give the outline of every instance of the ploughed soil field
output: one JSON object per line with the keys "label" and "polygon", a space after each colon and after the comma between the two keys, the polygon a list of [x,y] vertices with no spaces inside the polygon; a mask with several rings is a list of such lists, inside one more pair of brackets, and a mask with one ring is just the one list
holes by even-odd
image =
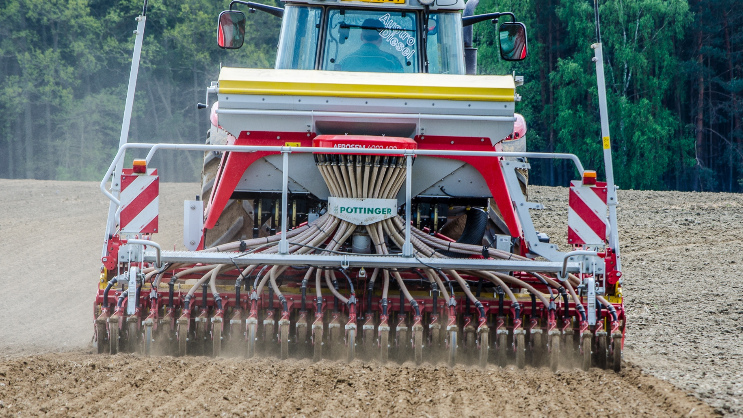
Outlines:
{"label": "ploughed soil field", "polygon": [[[625,284],[624,293],[629,320],[622,373],[593,368],[587,372],[567,367],[553,374],[548,368],[489,367],[484,370],[462,364],[450,369],[442,364],[390,364],[296,360],[179,357],[142,357],[130,354],[92,355],[93,307],[108,202],[95,183],[21,180],[0,180],[0,385],[0,415],[183,415],[328,416],[351,415],[460,416],[491,415],[514,416],[743,416],[743,255],[743,195],[669,192],[619,191],[619,228]],[[161,184],[159,243],[165,248],[182,248],[182,201],[196,196],[198,184]],[[549,234],[556,243],[565,243],[568,193],[566,188],[532,187],[530,199],[544,204],[547,209],[533,212],[538,229]]]}

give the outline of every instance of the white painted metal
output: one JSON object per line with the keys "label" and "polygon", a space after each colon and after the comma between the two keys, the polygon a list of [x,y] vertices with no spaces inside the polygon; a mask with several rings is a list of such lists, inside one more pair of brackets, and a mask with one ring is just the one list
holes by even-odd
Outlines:
{"label": "white painted metal", "polygon": [[621,272],[621,260],[618,236],[616,207],[618,203],[614,177],[610,141],[610,135],[608,117],[608,110],[607,106],[602,47],[602,43],[596,43],[592,45],[595,55],[594,59],[596,67],[600,115],[604,157],[607,187],[607,202],[609,209],[609,223],[610,227],[609,236],[609,245],[614,251],[617,257],[617,270]]}
{"label": "white painted metal", "polygon": [[[138,23],[135,33],[136,34],[129,79],[125,108],[120,135],[119,148],[127,144],[130,124],[139,66],[143,39],[146,21],[145,10],[143,10],[143,14],[136,18]],[[102,251],[102,258],[105,258],[107,254],[107,245],[109,237],[114,233],[118,220],[118,208],[119,204],[112,201],[109,206],[108,216]],[[121,176],[124,159],[117,161],[111,188],[113,196],[118,196],[120,190]],[[111,173],[108,173],[104,182],[111,178]]]}
{"label": "white painted metal", "polygon": [[136,295],[137,284],[138,274],[139,269],[133,266],[129,268],[128,287],[128,294],[127,311],[127,315],[132,315],[135,313],[137,300]]}
{"label": "white painted metal", "polygon": [[596,314],[596,297],[595,282],[593,277],[589,277],[585,279],[587,290],[587,318],[588,322],[591,326],[595,325],[597,321]]}
{"label": "white painted metal", "polygon": [[191,251],[195,251],[198,247],[200,242],[203,230],[203,201],[199,200],[186,200],[184,203],[184,234],[183,243],[186,248]]}
{"label": "white painted metal", "polygon": [[[179,251],[161,251],[161,263],[186,263],[225,264],[244,266],[256,264],[297,266],[298,265],[310,265],[318,267],[341,267],[352,268],[356,267],[375,268],[424,268],[481,270],[505,272],[516,271],[561,272],[563,268],[563,262],[524,260],[503,260],[436,258],[406,257],[401,255],[382,256],[378,255],[343,254],[339,255],[291,254],[270,254],[262,253],[240,254],[233,252],[201,252]],[[567,262],[566,271],[572,273],[580,273],[581,263]],[[144,261],[153,262],[157,260],[157,254],[155,250],[147,250],[144,254]]]}
{"label": "white painted metal", "polygon": [[[573,206],[569,206],[568,211],[568,228],[572,230],[581,239],[583,244],[604,247],[607,234],[607,205],[597,193],[596,188],[591,186],[583,186],[580,180],[571,181],[570,191],[592,211],[593,215],[585,213],[578,213]],[[594,215],[605,224],[600,231],[594,231],[584,218],[585,215],[591,221]],[[575,245],[580,243],[568,242]]]}
{"label": "white painted metal", "polygon": [[405,223],[405,241],[402,248],[403,256],[410,257],[413,255],[413,246],[410,239],[411,235],[411,228],[412,212],[411,208],[412,194],[412,155],[408,154],[406,157],[406,183]]}
{"label": "white painted metal", "polygon": [[286,236],[287,232],[288,198],[288,181],[289,161],[288,159],[290,151],[282,151],[283,166],[282,167],[282,196],[281,219],[281,238],[279,244],[278,250],[280,254],[287,254],[289,246]]}

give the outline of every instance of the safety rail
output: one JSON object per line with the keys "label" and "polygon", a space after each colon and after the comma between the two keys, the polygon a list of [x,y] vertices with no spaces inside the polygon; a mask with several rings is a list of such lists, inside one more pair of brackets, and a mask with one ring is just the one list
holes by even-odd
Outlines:
{"label": "safety rail", "polygon": [[[120,147],[100,184],[101,191],[110,199],[113,204],[120,207],[120,200],[106,189],[106,184],[114,173],[118,163],[129,149],[150,149],[145,159],[148,163],[157,151],[162,150],[239,152],[274,152],[282,154],[282,170],[283,178],[281,212],[281,237],[278,248],[280,257],[287,257],[287,265],[292,256],[288,255],[289,243],[286,237],[287,231],[288,180],[289,166],[289,153],[359,154],[360,149],[314,147],[218,145],[147,143],[127,143]],[[572,161],[582,177],[584,169],[578,157],[574,154],[562,153],[506,152],[442,150],[363,149],[363,154],[384,155],[394,154],[405,156],[407,165],[406,176],[405,219],[411,219],[412,183],[412,174],[413,158],[417,156],[455,156],[502,157],[542,159],[562,159]],[[401,255],[406,258],[414,257],[411,239],[411,222],[405,222],[405,239]],[[545,263],[543,271],[562,271],[562,263]],[[414,263],[418,266],[427,261],[436,265],[433,259],[419,260]],[[577,264],[569,266],[569,271],[578,271]],[[173,261],[163,253],[163,262]],[[301,260],[295,260],[293,264],[302,264]],[[274,259],[271,264],[282,264]],[[313,262],[318,259],[313,256]],[[339,256],[329,256],[338,259]],[[117,209],[115,217],[119,213]]]}

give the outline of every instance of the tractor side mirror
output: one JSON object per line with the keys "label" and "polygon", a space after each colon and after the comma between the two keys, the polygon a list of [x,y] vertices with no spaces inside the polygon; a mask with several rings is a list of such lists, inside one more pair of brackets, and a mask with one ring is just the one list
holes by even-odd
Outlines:
{"label": "tractor side mirror", "polygon": [[239,11],[224,11],[220,13],[218,21],[218,45],[224,49],[240,49],[244,43],[246,18],[244,13]]}
{"label": "tractor side mirror", "polygon": [[509,22],[500,24],[499,32],[500,54],[502,59],[508,61],[519,61],[525,59],[527,55],[527,39],[526,28],[524,24],[520,22]]}

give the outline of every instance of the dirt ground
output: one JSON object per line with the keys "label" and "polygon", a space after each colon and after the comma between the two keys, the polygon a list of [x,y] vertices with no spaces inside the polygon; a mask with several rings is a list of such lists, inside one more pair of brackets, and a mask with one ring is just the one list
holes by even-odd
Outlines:
{"label": "dirt ground", "polygon": [[[720,414],[743,417],[743,326],[743,258],[739,254],[743,240],[743,196],[726,194],[620,191],[619,221],[629,326],[625,348],[625,370],[620,374],[593,368],[589,371],[504,368],[490,366],[485,370],[463,367],[364,364],[265,359],[255,360],[91,355],[92,309],[108,202],[94,183],[21,180],[0,180],[0,284],[4,290],[0,300],[0,415],[98,415],[102,414],[311,416],[361,415],[464,416],[485,415],[547,416],[708,416]],[[181,248],[182,201],[197,194],[198,185],[163,184],[161,189],[160,234],[157,239],[165,248]],[[567,211],[567,189],[538,187],[531,190],[532,200],[544,203],[548,210],[535,212],[535,224],[553,237],[553,242],[565,242]]]}

